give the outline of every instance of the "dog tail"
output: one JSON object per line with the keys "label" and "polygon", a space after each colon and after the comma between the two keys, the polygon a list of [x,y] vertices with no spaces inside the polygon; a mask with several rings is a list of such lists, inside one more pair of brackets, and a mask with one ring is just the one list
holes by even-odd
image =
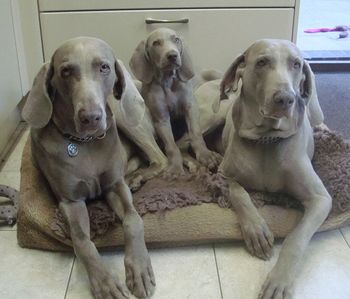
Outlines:
{"label": "dog tail", "polygon": [[221,79],[223,77],[223,73],[217,70],[213,69],[209,69],[207,70],[203,70],[201,73],[201,77],[204,82],[212,81],[214,80]]}
{"label": "dog tail", "polygon": [[202,70],[200,74],[195,76],[192,82],[194,89],[195,90],[205,83],[219,79],[223,78],[223,74],[219,71],[213,69],[209,69],[207,70]]}

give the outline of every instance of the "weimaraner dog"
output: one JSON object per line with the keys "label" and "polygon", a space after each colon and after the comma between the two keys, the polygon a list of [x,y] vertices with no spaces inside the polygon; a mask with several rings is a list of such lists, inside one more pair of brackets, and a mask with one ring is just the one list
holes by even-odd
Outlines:
{"label": "weimaraner dog", "polygon": [[46,178],[58,202],[60,210],[68,223],[75,253],[82,261],[88,273],[94,298],[128,298],[128,291],[119,280],[112,276],[102,261],[94,244],[90,239],[89,219],[85,200],[103,196],[121,220],[124,228],[126,284],[132,293],[140,299],[153,294],[155,286],[155,280],[149,256],[145,245],[143,223],[133,205],[130,191],[123,178],[130,147],[125,147],[119,136],[112,109],[120,98],[120,109],[122,114],[126,113],[131,125],[135,126],[143,117],[143,100],[133,83],[130,76],[117,60],[110,46],[103,41],[95,38],[81,37],[69,40],[56,50],[50,62],[43,66],[36,77],[23,111],[23,117],[31,126],[32,150],[34,161]]}
{"label": "weimaraner dog", "polygon": [[168,168],[165,174],[171,177],[183,174],[183,159],[179,148],[176,144],[172,129],[182,126],[184,122],[187,127],[189,141],[197,160],[202,164],[211,169],[216,167],[221,160],[218,154],[208,150],[202,136],[199,124],[199,117],[197,104],[193,94],[193,89],[191,80],[194,76],[192,64],[188,51],[183,41],[174,30],[166,28],[159,28],[154,31],[147,37],[146,41],[141,41],[137,47],[130,61],[130,67],[136,78],[142,82],[142,86],[141,93],[150,112],[157,135],[163,143],[168,160]]}
{"label": "weimaraner dog", "polygon": [[[242,55],[238,56],[225,73],[220,85],[221,99],[226,99],[229,91],[237,91],[239,95],[231,100],[232,105],[227,115],[222,137],[224,157],[219,169],[229,182],[229,199],[239,218],[242,234],[249,252],[263,259],[269,259],[272,253],[274,237],[268,226],[253,204],[246,190],[255,190],[287,193],[299,200],[305,209],[303,217],[296,227],[285,239],[277,262],[264,283],[258,298],[269,299],[284,299],[293,297],[293,284],[303,254],[311,238],[330,212],[332,200],[320,179],[312,167],[311,160],[314,152],[313,127],[323,122],[323,114],[319,105],[316,92],[313,73],[301,53],[292,42],[280,40],[260,40],[251,45]],[[207,100],[206,96],[216,87],[217,93],[215,100],[220,100],[217,82],[203,84],[196,93],[197,98]],[[223,118],[223,110],[215,118],[207,102],[203,119],[209,121],[214,117],[219,123]],[[208,124],[202,124],[203,132]],[[228,107],[227,100],[224,107]]]}

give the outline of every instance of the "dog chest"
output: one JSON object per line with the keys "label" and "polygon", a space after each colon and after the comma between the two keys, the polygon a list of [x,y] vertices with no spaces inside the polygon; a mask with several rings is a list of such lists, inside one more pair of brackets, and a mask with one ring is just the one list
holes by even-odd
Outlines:
{"label": "dog chest", "polygon": [[[274,150],[272,145],[265,145],[263,151],[260,146],[252,144],[246,145],[238,143],[233,144],[231,143],[227,149],[224,159],[221,166],[221,169],[226,176],[234,178],[235,180],[245,188],[264,191],[275,192],[282,190],[285,185],[285,178],[286,170],[281,162],[281,157],[273,154]],[[270,153],[266,155],[266,151],[270,151]]]}
{"label": "dog chest", "polygon": [[[88,143],[82,143],[80,142],[74,143],[64,138],[57,138],[49,133],[50,139],[42,138],[40,144],[33,140],[33,155],[39,167],[48,181],[57,198],[64,198],[74,200],[94,198],[102,194],[103,191],[111,187],[122,177],[123,169],[123,162],[122,151],[119,150],[120,144],[119,138],[107,140],[100,140]],[[71,143],[75,145],[77,152],[73,157],[69,155],[68,148]]]}

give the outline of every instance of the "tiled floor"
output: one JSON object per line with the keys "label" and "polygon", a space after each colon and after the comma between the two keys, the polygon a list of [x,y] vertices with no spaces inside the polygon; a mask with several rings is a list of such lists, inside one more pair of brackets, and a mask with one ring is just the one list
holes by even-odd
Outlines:
{"label": "tiled floor", "polygon": [[350,0],[300,0],[300,6],[298,30],[297,41],[297,45],[304,51],[330,51],[339,50],[341,51],[350,50],[350,34],[348,38],[338,39],[339,32],[304,33],[304,29],[319,28],[331,28],[340,25],[350,26],[349,12],[350,12]]}
{"label": "tiled floor", "polygon": [[[274,255],[271,261],[266,262],[250,256],[244,248],[242,243],[216,244],[179,248],[150,250],[151,257],[157,280],[157,287],[154,299],[220,299],[255,299],[268,272],[275,262],[281,246],[279,241],[276,246]],[[0,236],[0,298],[13,299],[57,299],[88,299],[92,297],[89,291],[87,276],[80,262],[74,258],[74,254],[45,252],[36,250],[22,249],[17,245],[15,228],[1,227]],[[309,247],[303,262],[303,267],[296,282],[296,299],[350,299],[350,227],[340,230],[317,234],[313,239]],[[0,184],[6,184],[19,188],[20,155],[29,132],[26,132],[20,140],[0,174]],[[107,253],[102,253],[105,262],[117,276],[124,280],[123,259],[123,252]]]}

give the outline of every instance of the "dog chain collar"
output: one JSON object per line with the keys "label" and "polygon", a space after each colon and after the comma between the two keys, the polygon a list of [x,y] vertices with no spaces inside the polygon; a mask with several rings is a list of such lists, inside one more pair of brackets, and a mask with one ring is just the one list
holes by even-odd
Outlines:
{"label": "dog chain collar", "polygon": [[81,142],[89,142],[98,139],[102,139],[106,136],[106,132],[105,131],[102,135],[98,136],[89,136],[82,138],[71,135],[66,133],[62,135],[72,141]]}
{"label": "dog chain collar", "polygon": [[[105,131],[102,135],[94,137],[95,136],[89,136],[82,138],[77,137],[69,134],[63,134],[63,136],[67,138],[71,141],[82,142],[89,142],[98,139],[98,140],[101,139],[105,138],[106,134],[106,132]],[[78,148],[76,144],[72,142],[70,142],[67,147],[67,151],[69,156],[72,157],[74,157],[78,155]]]}
{"label": "dog chain collar", "polygon": [[285,138],[273,136],[263,136],[258,139],[247,139],[249,138],[245,139],[248,140],[253,143],[258,144],[262,144],[262,145],[266,144],[270,144],[277,143],[284,139]]}

